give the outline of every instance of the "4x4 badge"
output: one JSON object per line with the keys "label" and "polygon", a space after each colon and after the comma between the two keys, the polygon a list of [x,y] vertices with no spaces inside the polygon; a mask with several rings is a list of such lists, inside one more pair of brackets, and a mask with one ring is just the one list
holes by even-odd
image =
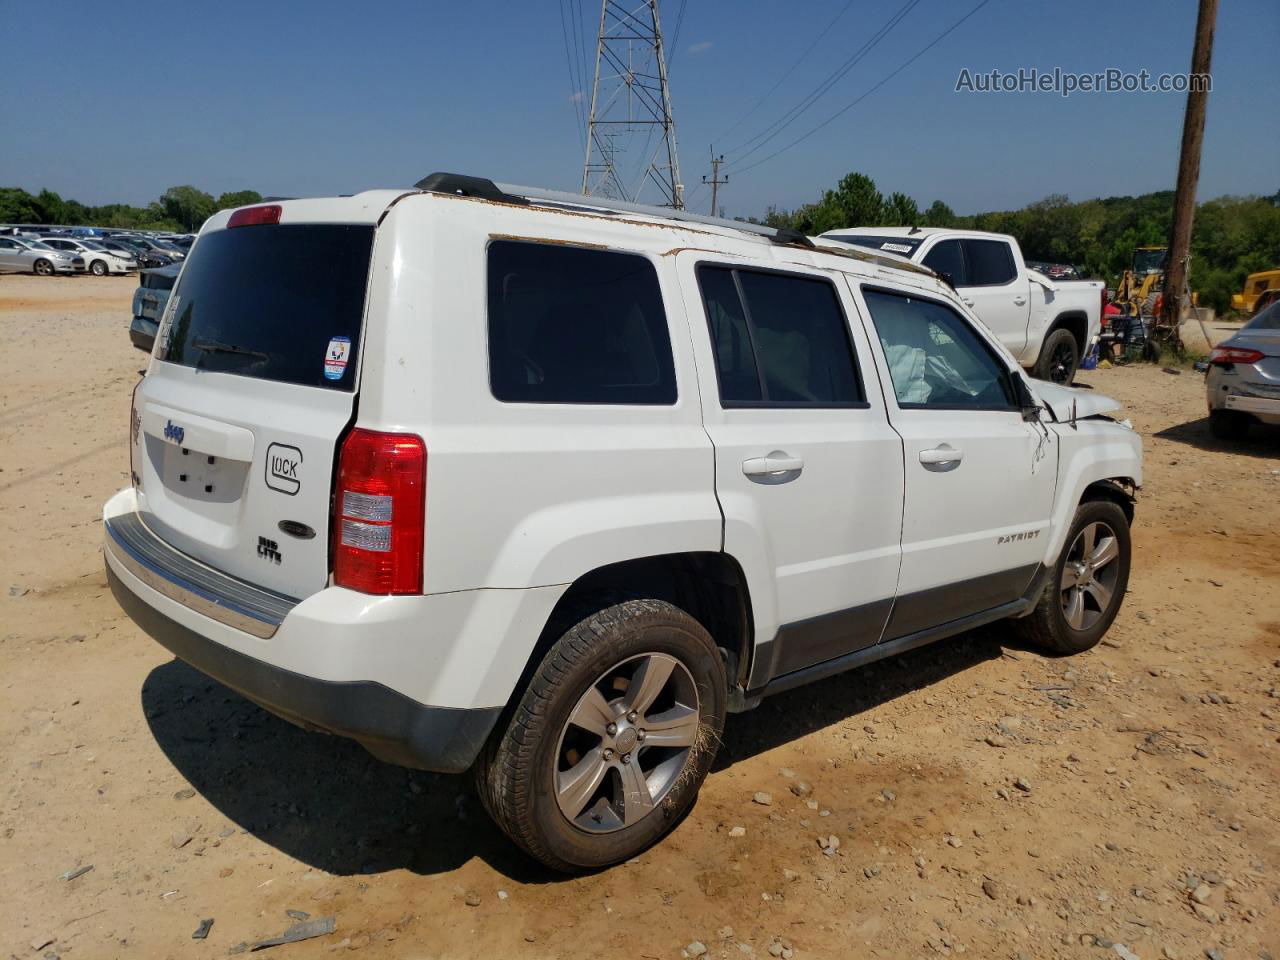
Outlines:
{"label": "4x4 badge", "polygon": [[265,480],[267,487],[290,496],[296,495],[300,489],[300,468],[303,461],[302,452],[294,446],[278,443],[271,443],[267,451],[265,469]]}

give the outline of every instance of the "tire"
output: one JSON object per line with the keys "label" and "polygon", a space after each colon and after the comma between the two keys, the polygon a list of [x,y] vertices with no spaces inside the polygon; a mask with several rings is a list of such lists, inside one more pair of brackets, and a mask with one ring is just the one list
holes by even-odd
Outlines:
{"label": "tire", "polygon": [[51,276],[54,272],[52,264],[48,259],[41,258],[35,261],[33,265],[33,273],[40,276]]}
{"label": "tire", "polygon": [[1073,382],[1081,360],[1079,346],[1073,334],[1064,328],[1052,331],[1044,342],[1033,372],[1036,378],[1068,386]]}
{"label": "tire", "polygon": [[[627,600],[591,614],[564,633],[543,657],[504,730],[496,730],[475,768],[479,796],[493,820],[522,850],[556,871],[579,872],[615,864],[635,856],[669,832],[689,810],[715,756],[724,724],[727,684],[722,656],[704,627],[684,611],[662,600]],[[625,791],[640,786],[651,801],[647,804]],[[670,745],[653,743],[660,735],[670,740]]]}
{"label": "tire", "polygon": [[[1122,603],[1130,572],[1132,546],[1127,517],[1118,504],[1110,500],[1086,501],[1078,507],[1062,551],[1048,575],[1044,589],[1032,613],[1012,623],[1027,642],[1050,653],[1068,655],[1083,652],[1095,646],[1113,622]],[[1105,545],[1107,531],[1114,540],[1115,548],[1112,558],[1083,571],[1079,566],[1092,529],[1093,556],[1099,556]],[[1078,597],[1080,608],[1073,606]]]}
{"label": "tire", "polygon": [[1245,439],[1249,431],[1250,423],[1250,417],[1238,411],[1228,410],[1212,410],[1209,415],[1209,426],[1211,434],[1217,439],[1234,441]]}
{"label": "tire", "polygon": [[109,272],[106,263],[101,260],[93,260],[90,266],[90,272],[95,276],[100,277],[104,276]]}

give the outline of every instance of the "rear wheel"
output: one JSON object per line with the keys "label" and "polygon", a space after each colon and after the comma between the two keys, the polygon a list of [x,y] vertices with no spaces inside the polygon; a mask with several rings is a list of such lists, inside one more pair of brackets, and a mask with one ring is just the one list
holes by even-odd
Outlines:
{"label": "rear wheel", "polygon": [[1209,426],[1211,434],[1216,438],[1227,440],[1241,440],[1247,436],[1250,424],[1250,417],[1238,411],[1228,410],[1212,410],[1209,416]]}
{"label": "rear wheel", "polygon": [[661,600],[631,600],[600,610],[568,630],[545,655],[504,732],[495,734],[476,769],[477,786],[484,805],[498,825],[526,852],[554,869],[570,872],[602,867],[633,857],[670,831],[691,806],[714,757],[724,723],[726,683],[723,661],[706,629],[682,610]]}
{"label": "rear wheel", "polygon": [[108,270],[106,263],[101,260],[94,260],[89,267],[93,275],[101,277],[107,274]]}
{"label": "rear wheel", "polygon": [[1027,617],[1014,621],[1015,627],[1031,643],[1053,653],[1074,654],[1090,649],[1101,639],[1117,615],[1127,586],[1131,559],[1131,541],[1127,517],[1119,505],[1111,501],[1087,501],[1078,508],[1063,550],[1049,576],[1036,607]]}
{"label": "rear wheel", "polygon": [[1052,332],[1044,343],[1034,371],[1037,378],[1063,385],[1071,385],[1080,362],[1080,351],[1074,335],[1067,329],[1059,329]]}
{"label": "rear wheel", "polygon": [[52,275],[54,271],[52,263],[46,259],[42,258],[35,261],[33,265],[33,271],[36,275],[43,276],[47,276]]}

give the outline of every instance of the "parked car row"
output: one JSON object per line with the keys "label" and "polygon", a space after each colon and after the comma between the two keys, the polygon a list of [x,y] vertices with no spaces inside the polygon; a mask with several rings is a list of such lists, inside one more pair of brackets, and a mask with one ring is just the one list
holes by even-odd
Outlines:
{"label": "parked car row", "polygon": [[28,272],[43,276],[71,273],[87,273],[97,276],[128,273],[135,270],[164,267],[182,261],[195,237],[154,234],[137,231],[108,231],[101,228],[67,227],[50,228],[15,225],[0,226],[0,272]]}

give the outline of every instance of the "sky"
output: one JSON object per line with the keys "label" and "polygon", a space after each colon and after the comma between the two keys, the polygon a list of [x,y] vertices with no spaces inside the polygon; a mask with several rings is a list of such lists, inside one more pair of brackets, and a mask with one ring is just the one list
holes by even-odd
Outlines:
{"label": "sky", "polygon": [[[51,190],[86,203],[148,203],[172,185],[192,184],[213,194],[246,188],[281,196],[327,195],[410,184],[437,169],[573,191],[580,186],[583,156],[578,104],[591,85],[572,84],[564,40],[578,23],[584,47],[592,46],[600,11],[594,0],[452,4],[395,0],[133,4],[0,2],[0,37],[6,81],[0,100],[0,185]],[[1147,69],[1153,76],[1189,69],[1196,0],[992,0],[886,84],[834,120],[830,117],[884,79],[975,6],[978,0],[917,0],[915,6],[806,112],[748,157],[749,141],[783,117],[889,21],[908,0],[661,0],[682,177],[691,208],[707,213],[710,148],[727,157],[720,206],[731,216],[761,215],[771,205],[788,209],[815,199],[851,170],[867,173],[885,193],[902,190],[924,207],[940,198],[960,213],[1016,208],[1055,193],[1074,200],[1173,189],[1186,95],[1178,93],[965,93],[954,90],[960,71]],[[1273,0],[1221,0],[1198,197],[1280,191],[1280,71],[1280,4]],[[830,118],[826,127],[770,160],[769,155]]]}

